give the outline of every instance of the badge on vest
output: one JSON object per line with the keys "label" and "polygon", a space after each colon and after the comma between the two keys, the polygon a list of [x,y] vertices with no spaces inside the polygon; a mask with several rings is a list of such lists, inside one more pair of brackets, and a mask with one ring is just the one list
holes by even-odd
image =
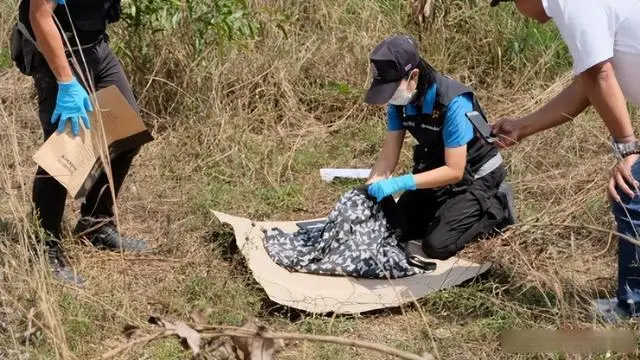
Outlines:
{"label": "badge on vest", "polygon": [[403,121],[403,125],[406,127],[410,126],[411,127],[415,127],[415,122],[413,121]]}
{"label": "badge on vest", "polygon": [[425,124],[420,124],[420,127],[424,129],[426,128],[427,129],[434,131],[440,131],[441,129],[441,127],[438,127]]}

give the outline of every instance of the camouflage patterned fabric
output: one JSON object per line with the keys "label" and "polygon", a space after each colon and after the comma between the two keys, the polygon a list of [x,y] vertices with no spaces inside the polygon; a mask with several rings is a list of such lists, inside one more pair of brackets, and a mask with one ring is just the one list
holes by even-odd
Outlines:
{"label": "camouflage patterned fabric", "polygon": [[408,264],[404,252],[397,244],[397,235],[388,225],[381,205],[371,198],[361,189],[355,189],[347,192],[340,198],[336,206],[330,213],[324,226],[316,229],[301,229],[293,233],[285,233],[278,229],[266,230],[264,242],[269,256],[279,265],[292,271],[330,275],[343,275],[361,278],[399,278],[425,272]]}

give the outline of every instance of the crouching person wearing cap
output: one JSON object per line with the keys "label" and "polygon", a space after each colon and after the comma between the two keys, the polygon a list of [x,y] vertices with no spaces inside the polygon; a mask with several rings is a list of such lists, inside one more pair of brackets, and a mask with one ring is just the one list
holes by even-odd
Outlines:
{"label": "crouching person wearing cap", "polygon": [[[365,100],[368,104],[387,105],[387,133],[379,157],[372,170],[368,180],[368,192],[379,201],[393,201],[392,194],[403,192],[396,205],[397,225],[401,231],[401,242],[410,242],[409,251],[422,252],[429,258],[445,260],[457,254],[467,243],[516,222],[510,186],[505,181],[506,174],[498,148],[482,139],[476,132],[466,113],[474,111],[484,114],[471,88],[439,73],[420,57],[415,40],[407,35],[388,37],[374,49],[370,56],[373,80]],[[395,177],[390,177],[397,165],[406,130],[410,133],[418,143],[414,148],[412,173]]]}

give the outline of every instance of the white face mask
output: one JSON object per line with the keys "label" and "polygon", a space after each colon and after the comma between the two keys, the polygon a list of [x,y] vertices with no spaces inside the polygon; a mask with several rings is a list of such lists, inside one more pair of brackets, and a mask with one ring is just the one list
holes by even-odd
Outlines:
{"label": "white face mask", "polygon": [[416,90],[412,91],[408,91],[406,88],[408,82],[400,85],[396,91],[393,96],[389,101],[390,104],[395,105],[399,105],[404,106],[411,102],[415,95]]}

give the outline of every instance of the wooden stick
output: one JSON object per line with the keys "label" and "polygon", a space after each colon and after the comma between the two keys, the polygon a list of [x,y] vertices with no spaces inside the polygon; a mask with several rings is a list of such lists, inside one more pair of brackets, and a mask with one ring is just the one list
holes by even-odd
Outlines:
{"label": "wooden stick", "polygon": [[[390,347],[386,345],[332,336],[324,336],[295,333],[265,333],[244,328],[224,326],[225,330],[217,330],[223,327],[208,327],[198,330],[203,338],[217,338],[222,336],[251,338],[258,337],[269,339],[299,340],[330,343],[367,349],[390,355],[406,360],[435,360],[431,354],[425,352],[422,356],[406,352]],[[108,352],[102,355],[99,359],[109,359],[114,357],[123,351],[131,348],[139,344],[146,344],[154,340],[178,335],[174,330],[166,330],[161,332],[138,339],[132,341]]]}
{"label": "wooden stick", "polygon": [[[294,340],[301,340],[317,342],[322,342],[368,349],[394,356],[402,359],[411,360],[435,360],[431,354],[426,353],[422,356],[406,352],[381,344],[362,341],[358,340],[332,336],[325,336],[294,333],[283,333],[279,332],[273,333],[265,333],[253,332],[249,334],[241,332],[229,331],[222,331],[217,333],[211,334],[213,337],[220,336],[247,337],[259,337],[271,339]],[[208,338],[210,334],[206,333],[205,332],[204,336]]]}

